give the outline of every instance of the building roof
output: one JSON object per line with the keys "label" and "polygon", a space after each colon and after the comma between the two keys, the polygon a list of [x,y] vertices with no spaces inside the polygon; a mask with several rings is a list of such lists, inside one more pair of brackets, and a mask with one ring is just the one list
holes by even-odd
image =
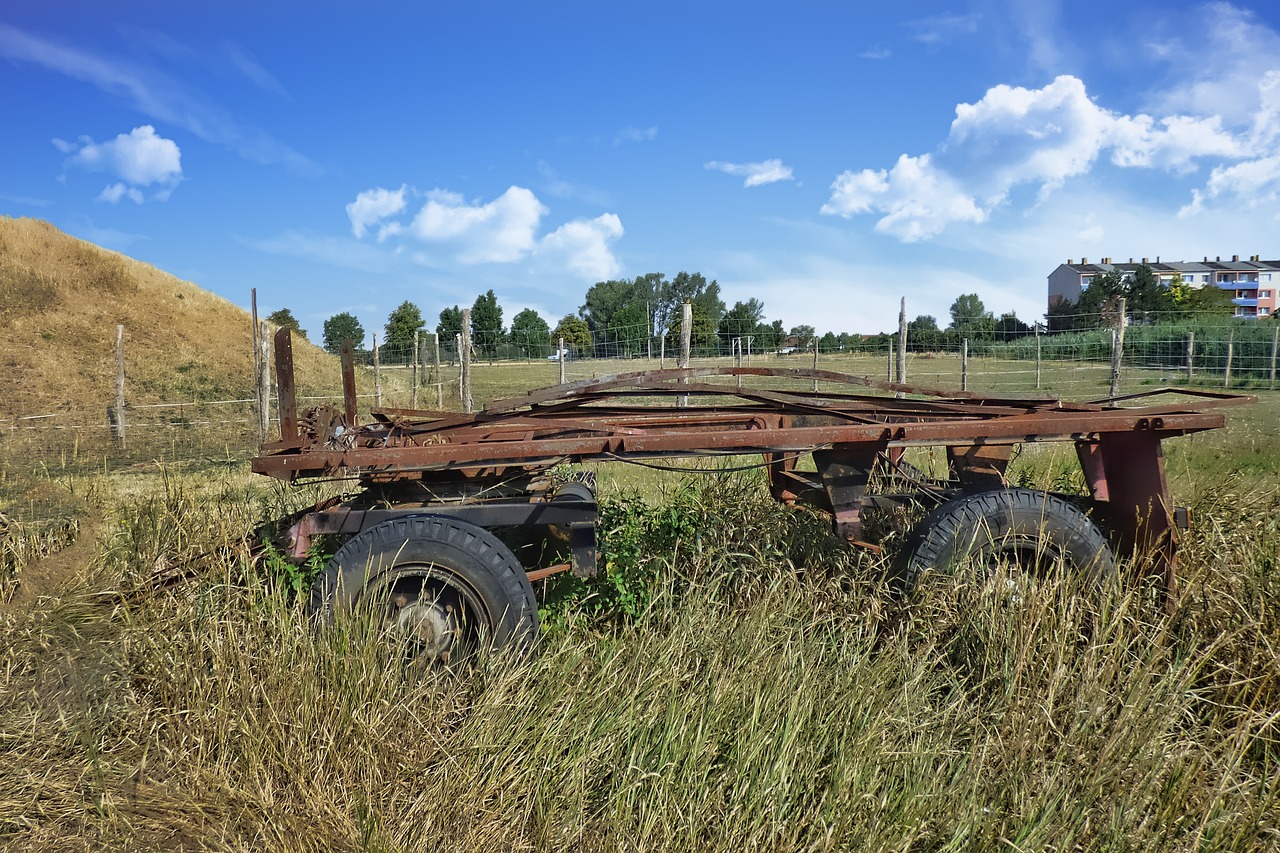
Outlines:
{"label": "building roof", "polygon": [[1223,261],[1219,256],[1212,260],[1205,258],[1201,262],[1190,261],[1162,262],[1158,256],[1154,261],[1145,258],[1138,262],[1131,258],[1128,262],[1112,263],[1110,258],[1104,258],[1098,263],[1086,263],[1084,258],[1078,263],[1069,259],[1064,266],[1082,275],[1103,275],[1113,271],[1125,272],[1135,272],[1143,266],[1147,266],[1155,273],[1205,273],[1223,271],[1234,271],[1243,272],[1263,270],[1280,270],[1280,260],[1261,260],[1256,255],[1245,261],[1235,259]]}

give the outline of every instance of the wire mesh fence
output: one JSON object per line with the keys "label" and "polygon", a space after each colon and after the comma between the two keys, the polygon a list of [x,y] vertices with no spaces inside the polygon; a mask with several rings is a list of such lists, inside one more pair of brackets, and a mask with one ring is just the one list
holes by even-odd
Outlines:
{"label": "wire mesh fence", "polygon": [[[1122,328],[1111,316],[1099,315],[1064,333],[1041,328],[907,329],[904,376],[897,373],[899,335],[778,335],[777,329],[694,326],[691,342],[692,365],[813,367],[943,390],[963,388],[989,394],[1050,393],[1067,399],[1090,400],[1161,386],[1188,385],[1267,391],[1275,390],[1280,322],[1133,316]],[[63,474],[172,465],[240,465],[255,453],[261,436],[256,390],[248,387],[217,400],[128,399],[124,411],[128,441],[120,442],[112,416],[101,409],[25,413],[0,422],[0,516],[13,520],[57,516],[57,500],[43,507],[28,487],[33,478],[52,482]],[[476,406],[550,385],[624,372],[676,367],[679,356],[678,336],[655,335],[644,326],[606,329],[564,344],[547,336],[476,332],[468,371]],[[426,335],[416,350],[409,344],[356,353],[361,368],[359,410],[364,418],[374,406],[463,409],[459,339],[441,335],[438,357],[433,336]],[[338,384],[298,400],[301,407],[325,404],[341,407],[342,389]],[[271,395],[268,415],[275,419],[277,402]],[[253,375],[246,352],[246,378]]]}

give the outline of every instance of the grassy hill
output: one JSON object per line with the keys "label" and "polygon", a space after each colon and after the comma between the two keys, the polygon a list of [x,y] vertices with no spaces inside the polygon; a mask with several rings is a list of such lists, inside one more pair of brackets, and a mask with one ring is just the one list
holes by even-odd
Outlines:
{"label": "grassy hill", "polygon": [[[41,219],[0,217],[0,422],[27,415],[70,414],[103,419],[106,406],[115,400],[115,324],[125,325],[126,393],[130,405],[252,397],[253,377],[250,317],[247,312],[218,296],[146,264],[67,235]],[[340,388],[337,360],[316,346],[295,339],[295,368],[302,389]]]}

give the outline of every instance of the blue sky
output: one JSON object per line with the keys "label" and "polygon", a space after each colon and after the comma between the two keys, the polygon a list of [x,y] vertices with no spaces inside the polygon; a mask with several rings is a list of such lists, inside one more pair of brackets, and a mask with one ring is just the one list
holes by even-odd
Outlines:
{"label": "blue sky", "polygon": [[45,1],[0,8],[0,214],[44,218],[73,234],[139,258],[247,307],[254,286],[263,312],[288,306],[316,339],[327,316],[350,310],[373,332],[405,298],[418,303],[433,327],[439,310],[493,288],[508,320],[532,306],[551,322],[577,309],[593,281],[694,270],[719,281],[726,302],[759,297],[769,318],[829,331],[873,332],[895,326],[900,295],[912,316],[931,313],[944,323],[956,295],[976,291],[989,309],[1035,320],[1044,312],[1046,275],[1065,259],[1280,254],[1280,5],[1135,2],[696,2],[217,3]]}

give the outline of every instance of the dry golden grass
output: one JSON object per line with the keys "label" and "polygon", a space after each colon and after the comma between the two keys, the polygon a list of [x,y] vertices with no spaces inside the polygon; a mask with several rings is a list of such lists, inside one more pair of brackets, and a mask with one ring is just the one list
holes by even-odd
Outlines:
{"label": "dry golden grass", "polygon": [[[126,387],[129,404],[252,397],[253,381],[250,315],[225,299],[143,263],[66,235],[50,224],[37,219],[0,217],[0,423],[20,416],[59,413],[88,416],[98,421],[115,397],[115,335],[117,322],[125,325]],[[295,364],[301,388],[330,388],[340,384],[336,360],[313,345],[295,341]]]}

